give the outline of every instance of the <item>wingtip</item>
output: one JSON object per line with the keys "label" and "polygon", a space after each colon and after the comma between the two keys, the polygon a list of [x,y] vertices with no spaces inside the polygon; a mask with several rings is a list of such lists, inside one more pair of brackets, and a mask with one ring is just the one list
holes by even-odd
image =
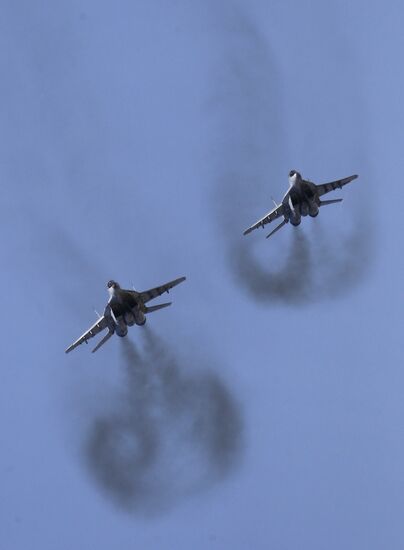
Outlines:
{"label": "wingtip", "polygon": [[171,282],[172,285],[175,286],[179,284],[180,284],[186,280],[186,277],[184,276],[180,277],[178,277],[178,278],[172,281]]}

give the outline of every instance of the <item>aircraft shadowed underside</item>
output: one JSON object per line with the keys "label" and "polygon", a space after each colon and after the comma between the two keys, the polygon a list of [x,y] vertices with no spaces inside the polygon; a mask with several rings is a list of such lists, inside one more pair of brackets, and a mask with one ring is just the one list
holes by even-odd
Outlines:
{"label": "aircraft shadowed underside", "polygon": [[337,203],[344,199],[321,200],[320,197],[329,192],[342,187],[358,177],[354,175],[335,181],[318,185],[307,180],[302,179],[301,175],[297,171],[293,170],[289,173],[289,182],[290,186],[282,201],[278,206],[275,202],[275,208],[243,232],[244,236],[259,227],[263,227],[267,224],[283,216],[283,221],[272,231],[267,235],[267,239],[289,222],[294,226],[298,226],[301,222],[301,217],[309,215],[312,217],[317,217],[321,206]]}
{"label": "aircraft shadowed underside", "polygon": [[147,314],[169,306],[171,302],[150,306],[145,306],[149,301],[159,296],[184,281],[186,277],[181,277],[165,284],[142,292],[122,289],[118,283],[112,280],[107,283],[107,286],[110,296],[103,315],[99,317],[96,323],[64,351],[68,353],[84,342],[89,342],[87,341],[105,329],[109,329],[107,333],[98,343],[92,351],[95,352],[115,333],[121,337],[126,336],[129,326],[137,325],[141,326],[145,324]]}

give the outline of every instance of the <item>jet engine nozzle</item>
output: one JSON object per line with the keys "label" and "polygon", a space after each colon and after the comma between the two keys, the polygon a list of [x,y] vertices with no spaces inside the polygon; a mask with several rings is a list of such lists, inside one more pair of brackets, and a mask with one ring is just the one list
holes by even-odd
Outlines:
{"label": "jet engine nozzle", "polygon": [[315,217],[317,216],[319,212],[319,208],[317,204],[313,203],[311,204],[310,205],[309,214],[311,217]]}
{"label": "jet engine nozzle", "polygon": [[128,327],[126,325],[120,324],[115,329],[117,335],[121,337],[122,337],[126,336],[128,331]]}

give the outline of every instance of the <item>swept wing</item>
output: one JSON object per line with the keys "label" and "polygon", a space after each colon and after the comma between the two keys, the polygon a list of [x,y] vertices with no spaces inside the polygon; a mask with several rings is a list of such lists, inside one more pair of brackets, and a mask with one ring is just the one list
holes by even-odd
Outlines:
{"label": "swept wing", "polygon": [[267,214],[256,222],[251,226],[245,230],[243,234],[246,235],[255,229],[259,227],[263,227],[267,224],[282,216],[284,211],[284,207],[283,204],[280,204]]}
{"label": "swept wing", "polygon": [[321,184],[316,185],[317,192],[319,197],[320,197],[325,194],[338,188],[342,188],[345,185],[349,183],[358,177],[358,175],[353,175],[348,177],[338,180],[327,183]]}
{"label": "swept wing", "polygon": [[108,327],[108,323],[104,315],[98,319],[96,323],[81,336],[72,344],[65,350],[65,353],[68,353],[84,342],[86,342],[106,328]]}
{"label": "swept wing", "polygon": [[186,277],[180,277],[163,285],[141,292],[136,293],[140,298],[144,304],[153,299],[161,295],[166,292],[168,293],[170,289],[171,289],[186,280]]}

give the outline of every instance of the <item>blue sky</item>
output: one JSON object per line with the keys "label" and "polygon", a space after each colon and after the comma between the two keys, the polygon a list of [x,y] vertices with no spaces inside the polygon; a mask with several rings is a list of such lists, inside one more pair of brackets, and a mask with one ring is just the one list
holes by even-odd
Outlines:
{"label": "blue sky", "polygon": [[[0,397],[2,499],[0,506],[0,539],[4,548],[167,548],[402,549],[404,541],[402,522],[404,444],[402,435],[401,288],[403,266],[399,237],[403,229],[399,206],[402,164],[401,3],[258,1],[195,2],[186,2],[36,2],[4,2],[1,26],[2,107],[3,363]],[[172,292],[173,306],[149,318],[149,331],[133,328],[128,335],[140,356],[116,338],[93,356],[85,346],[66,357],[62,350],[93,322],[93,307],[101,310],[107,297],[105,283],[111,278],[142,290],[184,274],[188,281]],[[316,220],[306,219],[296,231],[288,226],[268,242],[260,231],[243,238],[242,231],[271,207],[271,197],[281,199],[291,167],[318,183],[356,173],[361,177],[338,193],[345,202],[324,209]],[[143,466],[127,461],[131,449],[151,451]],[[290,262],[296,242],[305,255]],[[130,497],[123,503],[122,483]]]}

